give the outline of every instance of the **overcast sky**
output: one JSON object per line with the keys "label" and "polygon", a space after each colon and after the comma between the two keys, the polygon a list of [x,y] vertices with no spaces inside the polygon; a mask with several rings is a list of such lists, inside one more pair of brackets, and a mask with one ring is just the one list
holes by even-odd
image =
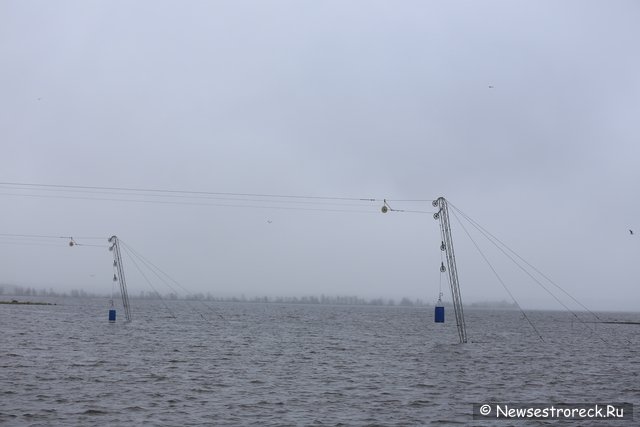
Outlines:
{"label": "overcast sky", "polygon": [[[4,0],[0,2],[0,182],[378,199],[374,203],[308,199],[243,202],[183,198],[188,204],[155,204],[147,193],[125,203],[123,192],[107,195],[0,185],[0,234],[106,237],[114,234],[192,291],[218,295],[358,295],[370,297],[437,299],[440,274],[439,227],[431,214],[400,212],[380,213],[381,200],[446,198],[590,308],[636,310],[640,307],[640,51],[640,2],[629,1],[54,1]],[[112,265],[105,241],[78,239],[78,243],[105,245],[68,248],[66,241],[12,238],[0,236],[0,283],[106,292],[111,290]],[[463,302],[510,299],[454,217],[453,229]],[[465,225],[523,307],[562,308],[558,303]],[[151,290],[128,258],[124,260],[131,293]],[[430,203],[389,202],[394,209],[433,211]],[[269,208],[275,206],[327,209],[318,211]],[[262,207],[223,207],[224,203]],[[566,295],[555,292],[569,306]]]}

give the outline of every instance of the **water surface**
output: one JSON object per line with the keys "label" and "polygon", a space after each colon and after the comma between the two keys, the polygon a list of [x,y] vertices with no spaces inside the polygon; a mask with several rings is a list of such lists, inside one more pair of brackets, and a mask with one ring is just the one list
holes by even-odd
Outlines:
{"label": "water surface", "polygon": [[[580,324],[571,314],[556,312],[530,312],[529,316],[545,339],[541,342],[519,311],[465,310],[470,344],[460,345],[450,309],[446,324],[434,324],[432,308],[219,303],[167,302],[132,300],[134,321],[108,323],[106,300],[66,299],[53,306],[0,305],[1,344],[0,349],[0,425],[75,425],[79,426],[130,425],[492,425],[554,425],[554,421],[473,421],[471,403],[498,402],[586,403],[591,402],[640,402],[639,325]],[[639,320],[640,314],[601,313],[603,319]],[[601,420],[588,425],[634,425],[624,421],[605,422]],[[583,420],[562,425],[585,425]]]}

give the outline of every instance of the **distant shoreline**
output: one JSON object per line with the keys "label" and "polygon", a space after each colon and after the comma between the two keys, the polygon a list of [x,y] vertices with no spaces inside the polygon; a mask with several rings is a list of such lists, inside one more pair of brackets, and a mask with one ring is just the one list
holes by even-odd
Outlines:
{"label": "distant shoreline", "polygon": [[[426,302],[420,299],[411,299],[404,297],[399,300],[392,298],[367,298],[356,296],[328,296],[324,295],[316,296],[297,296],[281,297],[254,296],[248,297],[243,296],[225,297],[197,294],[193,294],[185,296],[179,296],[175,294],[161,295],[154,293],[131,295],[129,300],[195,301],[221,303],[258,303],[304,305],[358,306],[399,307],[419,307],[432,308],[436,304],[432,302]],[[114,298],[120,300],[119,296],[112,296],[73,291],[69,294],[65,293],[55,293],[23,295],[19,294],[0,294],[0,297],[12,298],[12,301],[0,301],[0,304],[53,305],[58,304],[45,302],[17,301],[15,297],[22,297],[40,299],[46,298],[59,300],[68,298],[77,299],[105,298],[109,299]],[[490,309],[505,310],[512,310],[518,308],[504,301],[488,301],[484,302],[475,302],[463,304],[465,308],[484,310]],[[448,307],[453,307],[450,301],[444,301],[443,306]]]}
{"label": "distant shoreline", "polygon": [[17,305],[56,305],[58,304],[45,302],[24,301],[19,301],[14,299],[10,301],[0,301],[0,304]]}

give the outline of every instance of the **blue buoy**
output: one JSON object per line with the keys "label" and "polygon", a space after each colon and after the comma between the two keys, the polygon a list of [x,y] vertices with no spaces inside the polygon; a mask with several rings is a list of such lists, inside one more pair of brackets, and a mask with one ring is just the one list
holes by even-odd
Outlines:
{"label": "blue buoy", "polygon": [[440,292],[438,301],[436,302],[435,307],[435,322],[438,323],[444,323],[445,319],[445,315],[444,306],[441,299],[443,294]]}
{"label": "blue buoy", "polygon": [[116,310],[114,309],[110,309],[109,312],[108,319],[109,317],[109,322],[115,322],[116,320]]}

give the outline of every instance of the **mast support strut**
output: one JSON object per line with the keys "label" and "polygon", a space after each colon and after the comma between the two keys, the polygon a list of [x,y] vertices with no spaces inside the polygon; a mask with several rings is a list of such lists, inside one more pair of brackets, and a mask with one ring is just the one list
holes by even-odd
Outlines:
{"label": "mast support strut", "polygon": [[114,256],[114,265],[117,270],[117,279],[119,283],[126,320],[129,322],[131,321],[131,311],[129,302],[129,298],[127,290],[126,283],[122,261],[119,242],[118,238],[114,234],[108,241],[112,244],[109,250],[113,252]]}
{"label": "mast support strut", "polygon": [[460,343],[467,343],[467,336],[460,289],[452,238],[447,202],[444,197],[440,197],[432,202],[434,207],[439,208],[438,212],[434,214],[434,219],[439,220],[441,232],[442,242],[441,249],[446,252],[447,267],[456,321]]}

